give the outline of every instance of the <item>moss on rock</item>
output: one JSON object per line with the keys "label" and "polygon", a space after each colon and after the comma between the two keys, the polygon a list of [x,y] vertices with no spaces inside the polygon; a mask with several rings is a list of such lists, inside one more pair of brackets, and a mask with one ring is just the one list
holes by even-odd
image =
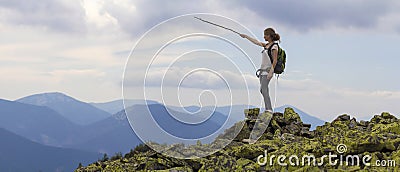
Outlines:
{"label": "moss on rock", "polygon": [[[394,116],[388,113],[383,113],[379,115],[375,115],[370,121],[358,121],[348,115],[341,115],[331,122],[326,122],[324,125],[316,127],[315,131],[309,131],[309,125],[303,124],[298,114],[292,108],[286,108],[284,113],[274,113],[267,128],[258,141],[253,144],[245,144],[240,141],[248,138],[255,122],[250,119],[238,123],[224,132],[217,140],[222,143],[229,138],[236,138],[224,148],[211,155],[202,158],[188,159],[179,159],[168,157],[153,151],[146,146],[142,145],[137,148],[118,160],[99,161],[84,167],[76,169],[77,172],[105,171],[300,171],[400,171],[399,165],[382,167],[374,164],[376,160],[392,160],[397,163],[400,163],[400,133],[399,120]],[[301,165],[301,157],[313,155],[317,158],[316,163],[320,162],[319,158],[329,154],[329,153],[344,156],[360,157],[371,156],[371,165],[330,165],[326,163],[321,165]],[[190,147],[184,154],[197,155],[202,152],[210,149],[209,144],[198,144]],[[253,118],[258,118],[259,109],[249,109],[245,111],[246,116]],[[182,149],[182,145],[179,144],[175,145],[153,145],[160,147],[166,147],[170,151],[177,149]],[[277,156],[286,156],[286,166],[279,165],[277,161]],[[267,154],[267,163],[261,166],[257,161],[259,155],[263,157]],[[288,162],[289,157],[294,156],[300,157],[297,164],[296,158],[293,158],[295,163],[294,165]],[[338,144],[343,144],[347,146],[342,152],[338,152]],[[344,161],[338,161],[338,163],[344,163]],[[237,137],[234,133],[238,133]],[[269,164],[272,160],[273,164]]]}

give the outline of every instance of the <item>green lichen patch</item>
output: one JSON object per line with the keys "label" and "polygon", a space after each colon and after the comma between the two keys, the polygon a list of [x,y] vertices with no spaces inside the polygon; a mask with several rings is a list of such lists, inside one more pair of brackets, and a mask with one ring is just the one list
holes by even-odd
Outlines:
{"label": "green lichen patch", "polygon": [[[220,171],[296,171],[300,172],[307,171],[400,171],[399,165],[400,161],[400,121],[394,116],[388,113],[377,114],[369,121],[359,121],[346,114],[339,116],[334,120],[318,127],[313,131],[309,130],[310,126],[302,122],[298,114],[292,108],[287,108],[284,113],[275,113],[266,119],[270,120],[260,139],[253,144],[243,143],[242,139],[248,139],[256,121],[260,114],[259,109],[250,109],[244,110],[247,120],[237,123],[218,137],[216,143],[224,144],[231,138],[235,138],[227,146],[211,155],[200,158],[194,158],[213,148],[208,144],[199,143],[187,147],[187,151],[174,152],[174,150],[181,150],[185,145],[180,144],[170,145],[159,145],[155,144],[151,146],[165,149],[168,154],[178,153],[192,155],[194,159],[182,159],[172,158],[156,152],[142,144],[124,156],[104,161],[97,161],[85,167],[80,167],[75,171],[80,172],[105,171]],[[334,165],[328,164],[328,160],[321,157],[331,154],[344,157],[359,158],[370,156],[370,164],[346,165],[347,161],[343,160]],[[315,166],[313,161],[302,165],[302,157],[310,158],[315,157]],[[278,164],[279,158],[285,156],[284,165]],[[346,145],[345,149],[338,149],[339,144]],[[265,160],[265,164],[258,163],[259,160]],[[382,163],[378,166],[377,161]]]}

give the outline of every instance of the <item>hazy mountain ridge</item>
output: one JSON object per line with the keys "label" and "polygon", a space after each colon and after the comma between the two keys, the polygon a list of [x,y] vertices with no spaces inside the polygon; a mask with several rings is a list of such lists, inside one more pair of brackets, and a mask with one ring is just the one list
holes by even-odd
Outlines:
{"label": "hazy mountain ridge", "polygon": [[[55,104],[51,101],[62,102],[82,102],[61,93],[45,93],[43,94],[37,94],[25,97],[14,102],[4,100],[3,103],[8,101],[8,104],[0,107],[0,112],[3,112],[3,119],[0,125],[14,132],[32,140],[43,144],[57,146],[70,147],[87,150],[94,151],[96,147],[84,145],[85,143],[94,142],[94,141],[106,143],[108,137],[114,137],[115,133],[125,133],[125,137],[132,136],[136,140],[130,140],[131,143],[138,144],[140,142],[132,131],[127,120],[125,115],[122,111],[109,117],[92,123],[88,125],[80,126],[70,122],[65,116],[61,115],[54,109],[49,109],[48,105]],[[228,121],[224,129],[228,128],[236,122],[244,119],[243,108],[249,105],[235,105],[233,106],[211,107],[203,107],[202,110],[211,111],[215,109],[217,113],[223,115],[213,115],[212,119],[216,124],[220,125]],[[122,103],[122,99],[102,104],[107,106]],[[6,107],[10,108],[12,103],[14,105],[19,104],[10,112],[5,112]],[[196,106],[184,107],[191,112],[200,108]],[[100,148],[96,151],[103,150],[101,151],[111,153],[105,150],[118,150],[114,148]],[[166,106],[167,108],[175,110],[181,107]],[[148,100],[149,105],[157,104],[156,101]],[[140,100],[132,100],[131,102],[142,103],[146,101]],[[226,121],[228,113],[233,120]],[[10,121],[6,114],[13,114]],[[21,117],[21,120],[13,119],[15,117]],[[123,120],[117,120],[121,115]],[[33,111],[36,116],[30,115]],[[118,151],[129,150],[126,148]],[[32,104],[37,104],[41,106],[30,105]],[[20,103],[21,102],[31,103],[30,104]],[[80,111],[77,107],[76,111]]]}
{"label": "hazy mountain ridge", "polygon": [[[100,150],[111,150],[109,151],[100,151],[111,154],[118,152],[127,152],[132,147],[140,143],[140,140],[136,139],[137,140],[127,139],[130,141],[119,142],[128,146],[115,145],[106,149],[99,145],[110,142],[115,142],[115,135],[121,136],[120,141],[130,137],[135,138],[135,136],[124,114],[119,113],[92,124],[83,126],[73,123],[55,111],[45,106],[39,106],[4,100],[0,100],[0,127],[4,128],[12,132],[22,136],[30,140],[41,144],[60,147],[77,149],[97,152]],[[97,140],[100,148],[98,149],[92,144],[90,144],[91,140]],[[123,135],[120,133],[126,133]]]}
{"label": "hazy mountain ridge", "polygon": [[[96,118],[92,123],[84,125],[79,125],[73,122],[62,115],[55,109],[47,107],[53,105],[52,101],[59,102],[75,102],[87,104],[61,93],[46,93],[44,94],[32,95],[16,101],[0,100],[0,113],[1,117],[0,126],[12,132],[22,136],[30,140],[41,144],[87,151],[106,153],[111,156],[117,152],[125,153],[142,142],[132,130],[124,110],[100,120]],[[213,114],[209,120],[209,124],[203,126],[206,131],[215,131],[220,126],[226,122],[224,129],[228,128],[238,121],[244,119],[243,108],[250,107],[247,105],[228,106],[216,107],[215,112],[213,112],[214,107],[204,107],[202,110],[213,113],[203,113],[206,114]],[[149,106],[151,111],[157,115],[166,128],[172,120],[166,120],[162,114],[167,114],[165,109],[175,110],[180,107],[163,106],[155,101],[148,101],[148,106],[141,104],[134,105],[140,109],[147,109]],[[178,132],[179,136],[189,136],[196,131],[186,130],[181,130],[181,128],[173,126],[169,128],[172,132]],[[194,112],[200,108],[192,106],[185,109]],[[79,107],[75,107],[75,111],[80,111]],[[113,101],[113,103],[120,103],[121,101]],[[231,120],[227,121],[229,113]],[[178,115],[185,115],[181,111]],[[137,102],[143,102],[145,101],[135,100]]]}
{"label": "hazy mountain ridge", "polygon": [[93,123],[102,120],[112,115],[109,113],[99,109],[88,103],[83,102],[75,99],[62,93],[55,92],[53,93],[45,93],[32,95],[18,99],[17,102],[34,105],[41,106],[45,106],[54,110],[69,120],[77,124],[81,125],[85,125]]}
{"label": "hazy mountain ridge", "polygon": [[119,112],[124,109],[124,104],[125,102],[125,106],[128,107],[139,104],[149,104],[147,105],[154,104],[160,104],[156,101],[151,100],[147,100],[129,99],[124,100],[120,99],[121,100],[116,100],[108,102],[98,103],[89,103],[92,105],[111,114],[115,114]]}
{"label": "hazy mountain ridge", "polygon": [[51,145],[58,146],[69,143],[73,138],[74,133],[78,132],[81,127],[78,125],[73,123],[62,116],[55,111],[49,108],[42,106],[38,106],[16,102],[4,100],[0,100],[0,127],[4,128],[17,134],[36,142],[41,143],[47,145]]}
{"label": "hazy mountain ridge", "polygon": [[[250,108],[256,108],[252,105],[243,105],[221,106],[216,107],[214,106],[206,106],[202,107],[196,106],[187,106],[183,107],[173,106],[168,105],[167,107],[175,111],[192,113],[199,110],[204,111],[208,110],[209,112],[214,110],[219,112],[227,116],[230,115],[229,117],[234,119],[235,122],[239,121],[244,119],[244,115],[242,113],[243,109]],[[275,112],[283,112],[286,107],[290,107],[296,110],[299,114],[303,121],[312,125],[311,129],[315,129],[317,125],[318,126],[323,125],[325,121],[307,113],[292,105],[285,105],[275,108]],[[112,112],[118,112],[122,110],[124,106],[123,104],[123,100],[117,100],[113,101],[100,103],[90,103],[93,105],[105,111]],[[156,104],[160,104],[156,101],[150,100],[145,101],[143,100],[131,100],[127,99],[129,100],[125,100],[125,106],[139,105],[139,104],[143,105],[147,103],[149,105]],[[232,125],[231,123],[227,125]]]}
{"label": "hazy mountain ridge", "polygon": [[135,146],[141,143],[141,141],[132,130],[132,129],[126,116],[125,111],[120,111],[112,116],[92,124],[85,126],[81,137],[85,139],[85,141],[70,146],[70,147],[78,149],[88,150],[98,152],[106,153],[110,155],[119,152],[127,152]]}
{"label": "hazy mountain ridge", "polygon": [[71,171],[76,168],[79,163],[86,164],[90,163],[94,159],[99,159],[102,155],[98,153],[84,151],[71,149],[54,147],[50,146],[46,146],[36,143],[15,134],[0,127],[0,137],[3,141],[0,141],[0,171],[42,171],[46,172],[61,171]]}

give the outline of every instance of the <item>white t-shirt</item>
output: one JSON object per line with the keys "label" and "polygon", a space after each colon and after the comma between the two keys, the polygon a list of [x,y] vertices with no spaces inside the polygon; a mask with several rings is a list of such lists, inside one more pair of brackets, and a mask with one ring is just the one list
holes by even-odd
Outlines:
{"label": "white t-shirt", "polygon": [[[268,50],[269,46],[267,46],[265,50],[262,51],[262,58],[261,65],[260,69],[266,69],[272,67],[272,64],[270,58],[268,54]],[[275,44],[274,44],[271,49],[271,53],[273,49],[274,51],[274,49],[278,51],[278,46]],[[267,72],[262,72],[261,75],[265,75],[269,73]]]}

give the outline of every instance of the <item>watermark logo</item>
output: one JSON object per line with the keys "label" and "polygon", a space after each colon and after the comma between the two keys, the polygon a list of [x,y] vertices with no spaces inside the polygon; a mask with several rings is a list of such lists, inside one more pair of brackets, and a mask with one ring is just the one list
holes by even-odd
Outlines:
{"label": "watermark logo", "polygon": [[346,152],[347,150],[347,146],[344,144],[338,144],[336,148],[337,152],[340,154],[342,154]]}
{"label": "watermark logo", "polygon": [[[235,130],[221,138],[219,136],[237,121],[231,114],[233,110],[232,105],[242,104],[262,106],[262,100],[258,90],[259,84],[254,72],[258,68],[254,62],[255,58],[259,59],[259,48],[240,37],[237,33],[244,33],[256,37],[250,31],[238,22],[223,16],[211,14],[188,14],[166,20],[158,24],[146,32],[138,41],[131,51],[125,67],[123,82],[124,109],[129,122],[136,135],[152,149],[167,156],[185,159],[203,157],[211,154],[223,148],[231,142],[241,130],[244,124],[238,125]],[[252,129],[258,131],[251,140],[257,140],[265,130],[268,123]],[[235,33],[220,27],[203,22],[204,19],[239,31]],[[222,104],[231,108],[222,110],[226,114],[222,114],[216,109]],[[143,101],[132,106],[129,102],[132,98]],[[251,102],[250,97],[259,96],[259,101]],[[250,95],[250,88],[254,88],[257,92]],[[157,100],[160,104],[154,103],[147,100]],[[253,52],[257,55],[249,56],[248,52]],[[239,116],[243,114],[243,106],[240,110]],[[194,107],[188,105],[198,105]]]}
{"label": "watermark logo", "polygon": [[269,155],[266,149],[263,155],[259,155],[257,158],[257,163],[262,166],[268,165],[273,167],[275,163],[281,166],[322,166],[326,165],[333,166],[339,165],[340,166],[361,166],[361,165],[365,166],[386,167],[392,167],[396,166],[395,160],[377,160],[374,162],[372,162],[372,156],[367,154],[362,156],[356,155],[342,155],[347,152],[347,146],[344,144],[339,144],[335,147],[338,154],[334,154],[330,151],[327,155],[323,155],[320,157],[316,157],[312,154],[302,155],[303,156],[293,155],[288,156],[286,155]]}

